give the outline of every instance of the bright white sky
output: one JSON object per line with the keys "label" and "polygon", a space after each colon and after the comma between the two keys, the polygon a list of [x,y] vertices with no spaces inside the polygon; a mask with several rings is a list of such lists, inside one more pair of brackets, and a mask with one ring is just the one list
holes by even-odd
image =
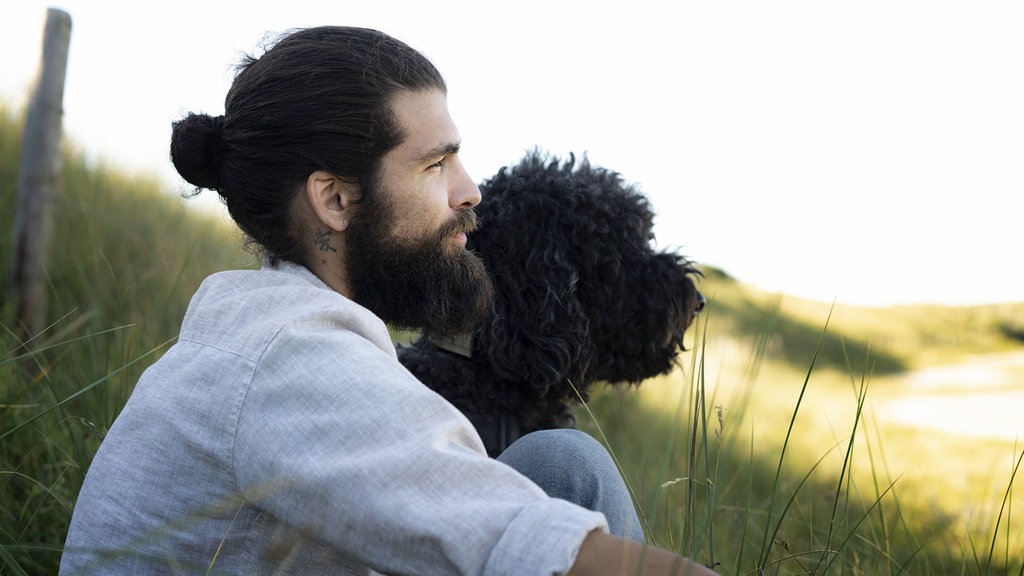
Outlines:
{"label": "bright white sky", "polygon": [[537,145],[558,155],[587,152],[592,162],[618,171],[648,194],[658,212],[657,241],[754,285],[791,295],[849,304],[1024,302],[1021,219],[1024,208],[1024,3],[1017,0],[725,0],[712,2],[519,0],[502,4],[476,1],[417,2],[293,0],[273,3],[181,0],[158,2],[86,0],[15,0],[0,7],[0,96],[17,105],[23,103],[38,65],[46,8],[57,7],[71,13],[73,24],[65,99],[65,129],[90,155],[133,171],[157,173],[175,190],[184,186],[166,159],[170,122],[191,111],[219,114],[238,54],[256,49],[266,33],[319,24],[361,25],[381,29],[422,50],[443,71],[449,84],[449,107],[464,139],[464,161],[479,181]]}

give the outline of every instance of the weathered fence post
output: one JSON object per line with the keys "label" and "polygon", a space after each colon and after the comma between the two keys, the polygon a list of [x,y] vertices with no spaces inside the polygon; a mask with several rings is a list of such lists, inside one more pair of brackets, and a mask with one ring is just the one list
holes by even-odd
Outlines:
{"label": "weathered fence post", "polygon": [[61,170],[62,104],[71,30],[71,19],[68,13],[52,8],[47,11],[40,69],[30,95],[22,141],[22,154],[16,193],[16,208],[10,270],[10,293],[14,301],[18,322],[29,335],[35,335],[45,327],[46,303],[46,272],[51,232],[51,206],[58,191]]}

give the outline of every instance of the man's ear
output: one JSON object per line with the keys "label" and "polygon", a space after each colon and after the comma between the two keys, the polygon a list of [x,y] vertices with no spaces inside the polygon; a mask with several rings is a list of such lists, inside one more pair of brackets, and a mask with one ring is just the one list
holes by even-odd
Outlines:
{"label": "man's ear", "polygon": [[351,220],[353,205],[361,196],[361,191],[356,183],[346,181],[324,170],[317,170],[308,176],[305,188],[306,197],[316,216],[325,226],[337,232],[343,231],[348,225]]}

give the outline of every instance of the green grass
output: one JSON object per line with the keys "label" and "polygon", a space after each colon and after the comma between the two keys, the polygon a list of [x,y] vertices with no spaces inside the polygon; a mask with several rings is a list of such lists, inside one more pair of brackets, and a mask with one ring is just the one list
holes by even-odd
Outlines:
{"label": "green grass", "polygon": [[[49,328],[27,340],[15,320],[6,275],[0,287],[0,570],[0,574],[55,574],[71,511],[85,471],[103,435],[124,404],[141,371],[157,358],[176,334],[189,299],[203,277],[218,269],[252,265],[252,259],[239,249],[233,230],[220,220],[187,208],[184,201],[147,176],[125,174],[104,166],[88,166],[80,152],[67,145],[62,176],[63,190],[54,204],[51,262],[48,268]],[[0,108],[0,213],[0,237],[10,239],[20,147],[20,119],[9,110]],[[10,258],[6,240],[0,253],[0,268],[7,272]]]}
{"label": "green grass", "polygon": [[1010,442],[972,439],[892,426],[874,417],[869,400],[879,384],[866,369],[852,368],[846,374],[818,368],[813,349],[803,372],[766,350],[765,339],[751,339],[746,362],[734,362],[712,370],[717,342],[707,336],[716,323],[713,305],[701,338],[680,370],[668,377],[649,381],[636,391],[605,388],[580,415],[581,427],[606,440],[638,495],[654,541],[704,561],[722,562],[718,569],[727,574],[1020,574],[1024,563],[1024,524],[1003,507],[1007,489],[1022,482],[1014,469],[1023,448]]}
{"label": "green grass", "polygon": [[[1024,304],[959,308],[930,307],[852,308],[761,293],[737,283],[721,271],[709,267],[702,288],[712,302],[688,336],[690,348],[677,371],[630,391],[609,387],[599,390],[578,417],[581,427],[604,441],[613,452],[634,492],[652,542],[718,566],[722,574],[911,574],[1024,575],[1024,526],[1014,505],[1022,445],[907,428],[876,416],[876,404],[904,394],[903,372],[980,354],[1022,350]],[[0,296],[0,574],[54,574],[81,480],[103,435],[123,405],[141,371],[159,357],[175,336],[189,298],[205,275],[221,269],[254,266],[233,229],[214,216],[188,209],[186,202],[151,179],[89,164],[69,145],[63,171],[64,191],[56,201],[49,284],[49,328],[27,341],[14,320],[5,283]],[[20,134],[18,116],[0,106],[0,214],[13,214]],[[0,221],[0,237],[11,238],[10,220]],[[10,254],[2,250],[0,264],[7,271]]]}

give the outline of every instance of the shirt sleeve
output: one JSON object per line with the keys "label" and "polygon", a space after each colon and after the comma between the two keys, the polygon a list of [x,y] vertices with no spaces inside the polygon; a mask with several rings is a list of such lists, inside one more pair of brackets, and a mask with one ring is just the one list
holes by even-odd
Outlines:
{"label": "shirt sleeve", "polygon": [[294,525],[383,573],[536,574],[559,574],[568,571],[587,532],[606,527],[604,516],[551,497],[511,468],[486,456],[481,441],[469,421],[444,399],[420,383],[388,353],[335,322],[296,322],[284,328],[272,341],[256,368],[239,413],[233,459],[236,480],[247,499],[289,525]]}

